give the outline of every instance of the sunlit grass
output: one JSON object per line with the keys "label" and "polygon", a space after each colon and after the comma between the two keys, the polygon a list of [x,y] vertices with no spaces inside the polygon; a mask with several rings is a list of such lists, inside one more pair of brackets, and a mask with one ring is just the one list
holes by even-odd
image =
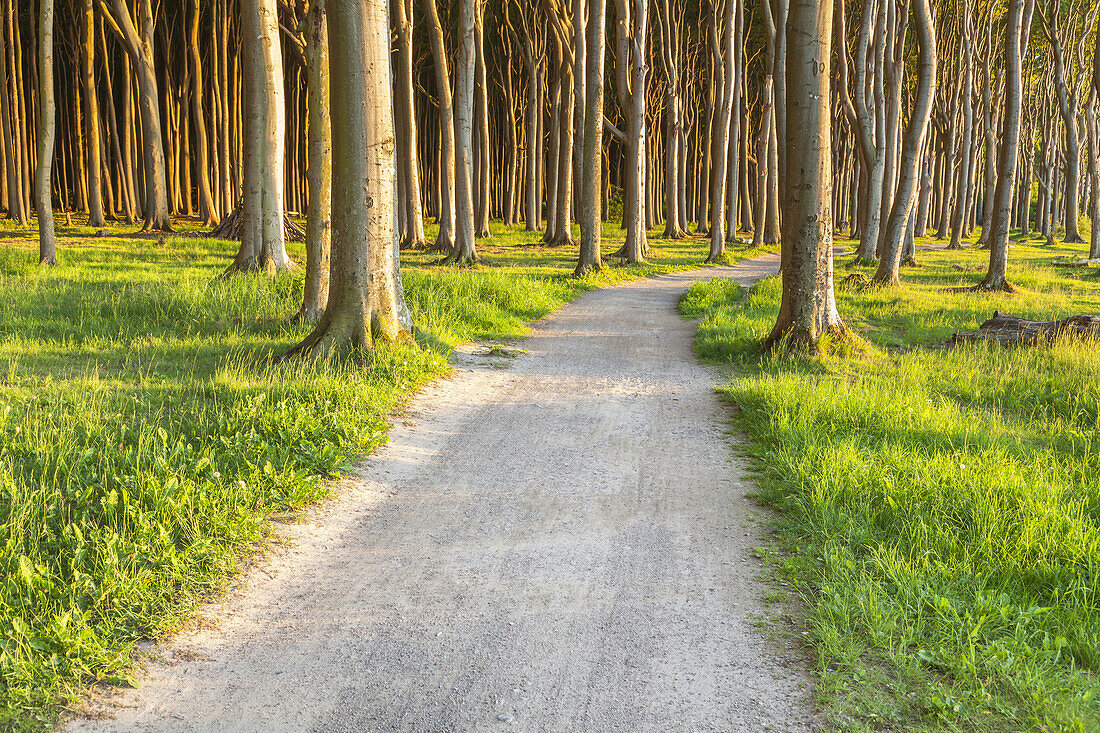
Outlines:
{"label": "sunlit grass", "polygon": [[[765,280],[745,296],[728,282],[694,286],[682,303],[686,313],[704,316],[696,342],[701,355],[733,367],[725,393],[740,406],[739,419],[762,479],[762,498],[780,510],[780,540],[790,553],[778,568],[800,586],[808,607],[823,695],[833,724],[848,730],[1100,730],[1100,439],[1100,354],[1095,343],[1060,343],[1052,348],[946,347],[953,331],[974,329],[996,310],[1044,320],[1100,311],[1100,279],[1094,271],[1053,268],[1052,256],[1082,253],[1082,246],[1018,244],[1011,251],[1010,278],[1025,291],[1011,296],[949,291],[979,281],[982,273],[954,269],[985,266],[988,252],[920,250],[921,268],[904,269],[902,289],[839,290],[840,313],[873,347],[859,358],[806,359],[760,353],[759,344],[775,322],[780,295],[778,279]],[[838,261],[838,280],[850,272]]]}

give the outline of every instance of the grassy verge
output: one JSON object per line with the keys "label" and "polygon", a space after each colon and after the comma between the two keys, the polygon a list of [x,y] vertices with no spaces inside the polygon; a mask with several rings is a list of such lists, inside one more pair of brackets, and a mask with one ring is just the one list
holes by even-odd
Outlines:
{"label": "grassy verge", "polygon": [[740,406],[738,420],[761,478],[761,499],[778,509],[779,574],[798,587],[807,604],[821,694],[831,723],[841,730],[1100,731],[1100,487],[1100,353],[1095,344],[1061,343],[1051,348],[943,347],[953,331],[973,329],[996,310],[1043,319],[1100,311],[1100,278],[1095,271],[1051,268],[1052,256],[1083,253],[1080,247],[1018,243],[1011,251],[1010,277],[1026,291],[1014,296],[946,292],[947,288],[979,282],[987,252],[918,252],[923,267],[904,270],[902,289],[837,292],[841,314],[873,346],[864,357],[807,359],[761,354],[758,345],[773,325],[781,293],[778,279],[763,281],[746,295],[727,281],[696,285],[681,302],[684,313],[703,317],[696,342],[701,356],[733,367],[723,391]]}
{"label": "grassy verge", "polygon": [[[126,682],[133,673],[132,644],[170,632],[233,572],[240,557],[258,547],[269,532],[268,516],[292,512],[325,494],[325,479],[386,440],[386,415],[400,406],[419,385],[446,371],[448,351],[461,341],[521,336],[528,321],[542,317],[585,290],[621,280],[698,266],[706,252],[706,241],[654,242],[650,265],[618,268],[580,280],[570,277],[574,249],[537,247],[537,236],[499,227],[479,248],[491,265],[459,270],[432,265],[439,257],[415,252],[405,259],[405,283],[419,329],[419,346],[382,347],[358,358],[283,364],[272,359],[307,334],[309,326],[289,322],[301,298],[302,276],[217,278],[232,257],[234,244],[180,235],[160,244],[119,227],[117,237],[94,237],[91,229],[74,226],[60,229],[58,268],[37,267],[35,233],[0,228],[0,729],[35,729],[45,726],[92,681]],[[622,236],[608,227],[608,252],[619,246]]]}

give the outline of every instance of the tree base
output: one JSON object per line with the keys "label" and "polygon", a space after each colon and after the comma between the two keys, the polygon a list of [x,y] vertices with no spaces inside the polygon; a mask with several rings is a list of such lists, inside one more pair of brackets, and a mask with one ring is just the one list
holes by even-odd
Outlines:
{"label": "tree base", "polygon": [[995,311],[992,318],[982,323],[978,330],[959,332],[953,335],[951,343],[955,345],[982,341],[1008,345],[1033,345],[1050,344],[1060,337],[1066,337],[1094,341],[1100,338],[1100,316],[1077,315],[1058,321],[1032,321]]}
{"label": "tree base", "polygon": [[574,277],[582,277],[586,275],[600,272],[603,268],[602,262],[597,261],[594,263],[578,263],[573,274]]}
{"label": "tree base", "polygon": [[972,292],[988,293],[997,292],[1012,294],[1020,292],[1012,283],[1006,280],[998,280],[993,282],[985,281],[971,288],[963,289]]}
{"label": "tree base", "polygon": [[[238,202],[233,211],[222,220],[218,225],[208,232],[207,236],[212,238],[235,241],[241,241],[241,217],[243,202]],[[304,242],[306,237],[305,229],[284,215],[283,219],[284,229],[285,241]]]}
{"label": "tree base", "polygon": [[910,255],[902,260],[900,264],[901,267],[919,268],[923,266],[918,263],[914,256]]}

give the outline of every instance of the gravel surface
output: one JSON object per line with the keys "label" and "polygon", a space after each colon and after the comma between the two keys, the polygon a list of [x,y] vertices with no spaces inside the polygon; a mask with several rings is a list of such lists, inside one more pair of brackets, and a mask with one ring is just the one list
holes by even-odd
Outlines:
{"label": "gravel surface", "polygon": [[103,690],[68,730],[224,731],[817,731],[803,653],[782,640],[768,640],[759,619],[777,611],[766,606],[753,549],[764,541],[756,506],[744,496],[752,488],[728,441],[727,412],[713,391],[718,373],[696,361],[691,350],[695,325],[676,314],[679,295],[694,280],[730,276],[746,284],[777,269],[778,257],[768,256],[734,266],[670,275],[588,293],[550,316],[505,355],[475,343],[456,353],[456,375],[426,388],[394,426],[391,441],[351,474],[336,496],[284,531],[289,540],[243,575],[236,588],[202,613],[203,622],[155,649],[140,690]]}

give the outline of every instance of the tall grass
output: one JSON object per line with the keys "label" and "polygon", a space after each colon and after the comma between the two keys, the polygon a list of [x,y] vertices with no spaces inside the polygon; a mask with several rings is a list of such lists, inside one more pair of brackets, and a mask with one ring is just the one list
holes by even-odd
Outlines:
{"label": "tall grass", "polygon": [[780,539],[789,552],[778,569],[799,586],[808,605],[822,693],[833,724],[849,730],[1100,730],[1100,467],[1100,355],[1095,344],[1066,342],[1049,348],[945,347],[952,331],[973,329],[996,309],[1039,319],[1100,312],[1100,280],[1092,273],[1051,268],[1052,248],[1019,244],[1013,248],[1011,277],[1028,291],[1015,296],[947,292],[981,278],[979,273],[959,273],[951,265],[979,266],[983,252],[920,251],[923,268],[905,271],[903,289],[838,292],[840,312],[873,346],[863,357],[808,359],[760,353],[758,345],[774,322],[781,293],[777,278],[762,282],[745,296],[729,284],[696,285],[683,300],[684,312],[704,316],[696,341],[700,354],[734,368],[724,391],[742,408],[738,416],[763,481],[762,498],[780,510]]}
{"label": "tall grass", "polygon": [[449,349],[467,339],[520,336],[529,320],[538,319],[585,290],[618,280],[697,265],[705,255],[705,241],[658,244],[652,263],[578,280],[571,278],[573,248],[541,248],[534,235],[499,228],[480,246],[491,266],[459,270],[433,266],[438,257],[417,252],[406,257],[405,286],[418,326],[418,345],[386,346],[352,357],[287,363],[274,358],[307,334],[310,326],[289,321],[301,298],[302,276],[217,278],[232,256],[233,244],[180,236],[159,245],[149,239],[80,238],[91,233],[78,227],[61,231],[60,267],[42,269],[35,264],[33,232],[0,231],[0,483],[0,728],[33,729],[48,725],[91,681],[130,681],[133,643],[171,631],[237,567],[238,560],[269,534],[268,516],[293,511],[325,494],[326,482],[351,461],[386,441],[386,415],[399,407],[420,384],[446,371]]}

